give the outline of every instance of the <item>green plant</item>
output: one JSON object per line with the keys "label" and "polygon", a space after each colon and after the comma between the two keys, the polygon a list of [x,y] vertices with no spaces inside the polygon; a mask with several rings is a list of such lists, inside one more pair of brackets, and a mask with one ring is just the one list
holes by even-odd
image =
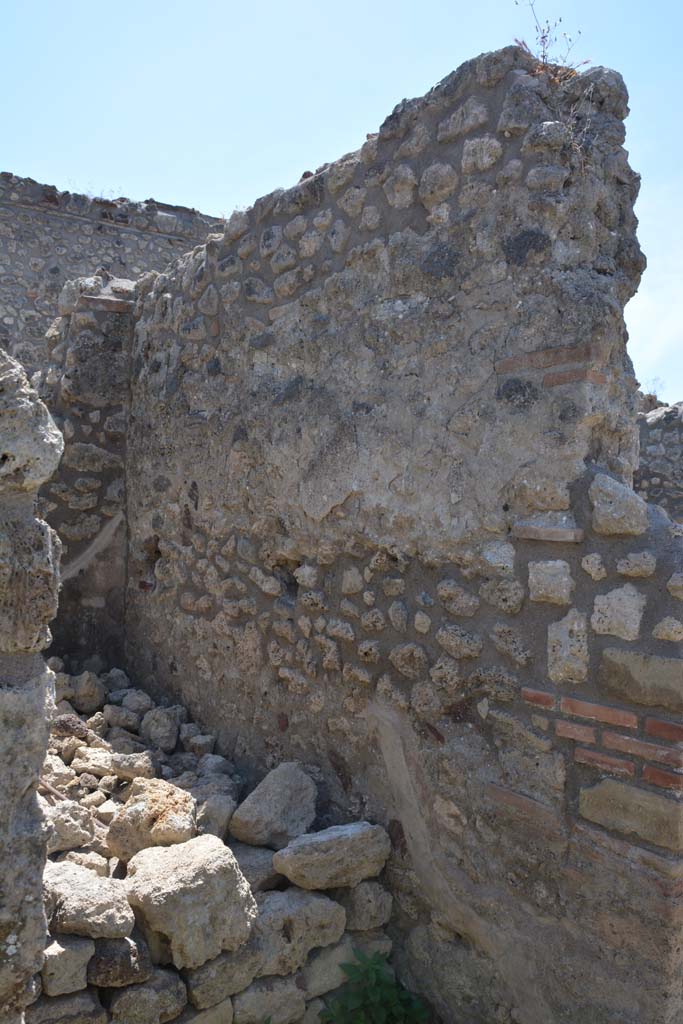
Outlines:
{"label": "green plant", "polygon": [[421,1024],[429,1019],[429,1012],[422,1000],[408,992],[397,982],[387,965],[385,956],[379,953],[368,956],[360,950],[353,950],[358,963],[341,964],[348,980],[320,1017],[323,1024]]}

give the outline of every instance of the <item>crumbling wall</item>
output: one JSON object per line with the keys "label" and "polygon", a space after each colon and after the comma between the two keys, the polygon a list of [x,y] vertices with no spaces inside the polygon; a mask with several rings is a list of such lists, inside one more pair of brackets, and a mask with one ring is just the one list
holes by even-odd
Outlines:
{"label": "crumbling wall", "polygon": [[622,313],[643,268],[632,209],[639,185],[622,147],[628,96],[618,74],[599,68],[577,77],[538,67],[521,49],[510,48],[467,63],[420,100],[402,103],[361,150],[232,217],[224,232],[138,285],[126,454],[128,547],[126,614],[127,660],[131,674],[156,694],[180,699],[242,769],[260,770],[289,757],[319,766],[323,823],[360,816],[385,824],[394,843],[387,874],[395,897],[395,957],[402,976],[427,995],[445,1021],[594,1024],[672,1022],[683,1009],[680,963],[682,705],[681,537],[663,510],[648,506],[630,487],[637,455],[636,396]]}
{"label": "crumbling wall", "polygon": [[640,436],[640,459],[635,478],[635,487],[643,497],[662,506],[675,521],[683,523],[683,402],[668,406],[659,406],[639,416]]}
{"label": "crumbling wall", "polygon": [[63,551],[59,612],[53,628],[55,642],[51,653],[89,654],[96,651],[111,664],[118,664],[123,654],[124,607],[127,556],[125,462],[126,435],[129,415],[130,353],[132,334],[132,307],[136,288],[132,282],[100,275],[76,280],[64,287],[59,300],[60,317],[51,326],[47,339],[51,362],[48,370],[35,376],[41,392],[65,437],[65,450],[58,471],[41,491],[41,511],[60,535]]}
{"label": "crumbling wall", "polygon": [[47,746],[48,729],[47,716],[52,678],[39,653],[50,642],[49,622],[56,613],[59,555],[59,541],[49,526],[33,514],[36,491],[57,466],[62,450],[62,438],[37,394],[30,388],[20,365],[0,350],[0,773],[2,777],[0,816],[0,1016],[4,1024],[19,1024],[33,974],[41,967],[46,925],[42,903],[41,875],[46,856],[42,821],[36,798],[36,785]]}
{"label": "crumbling wall", "polygon": [[3,172],[0,176],[0,346],[15,356],[31,372],[46,365],[48,355],[43,338],[55,313],[57,299],[65,282],[78,276],[91,274],[101,267],[113,275],[134,278],[151,269],[159,270],[177,256],[204,239],[218,222],[195,211],[156,202],[135,203],[125,199],[107,200],[59,191],[53,187]]}

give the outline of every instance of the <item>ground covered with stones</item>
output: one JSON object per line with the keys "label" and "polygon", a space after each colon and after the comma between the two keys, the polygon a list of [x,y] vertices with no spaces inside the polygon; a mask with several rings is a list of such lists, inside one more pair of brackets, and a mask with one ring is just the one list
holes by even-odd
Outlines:
{"label": "ground covered with stones", "polygon": [[361,820],[315,831],[317,786],[301,764],[289,761],[274,768],[249,793],[233,763],[214,751],[215,739],[190,720],[184,706],[159,706],[118,668],[99,675],[89,669],[70,676],[59,659],[50,659],[55,681],[55,704],[49,746],[41,777],[40,798],[46,822],[48,857],[44,875],[44,902],[49,931],[42,970],[35,978],[25,1024],[163,1024],[168,1021],[191,1024],[291,1024],[318,1021],[327,997],[345,981],[341,965],[354,960],[354,951],[391,953],[391,941],[383,930],[392,912],[392,898],[378,879],[391,849],[384,828]]}

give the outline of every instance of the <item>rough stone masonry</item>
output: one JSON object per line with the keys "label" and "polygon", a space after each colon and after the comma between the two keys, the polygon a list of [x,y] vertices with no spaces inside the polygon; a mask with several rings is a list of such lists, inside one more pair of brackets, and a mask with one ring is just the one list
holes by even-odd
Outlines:
{"label": "rough stone masonry", "polygon": [[21,361],[27,371],[42,368],[46,363],[45,333],[54,315],[57,298],[65,282],[81,274],[89,274],[101,267],[113,274],[135,277],[150,269],[160,270],[173,258],[204,239],[219,222],[196,211],[157,202],[133,203],[126,199],[108,200],[67,192],[4,172],[0,174],[0,346]]}
{"label": "rough stone masonry", "polygon": [[[673,1024],[683,1012],[681,921],[683,750],[683,557],[680,527],[631,489],[638,458],[635,379],[627,353],[623,311],[644,269],[632,210],[639,184],[623,149],[627,94],[619,74],[599,67],[578,76],[543,66],[513,46],[468,62],[419,100],[402,102],[360,150],[261,200],[165,270],[129,283],[99,275],[68,286],[49,339],[53,359],[41,387],[67,438],[60,473],[42,492],[47,513],[64,538],[71,622],[57,622],[57,652],[86,651],[100,626],[132,679],[158,699],[179,702],[253,782],[284,760],[316,766],[323,827],[359,818],[385,826],[393,845],[383,879],[393,895],[394,962],[403,981],[424,995],[444,1023]],[[87,612],[88,629],[80,636],[72,622]]]}

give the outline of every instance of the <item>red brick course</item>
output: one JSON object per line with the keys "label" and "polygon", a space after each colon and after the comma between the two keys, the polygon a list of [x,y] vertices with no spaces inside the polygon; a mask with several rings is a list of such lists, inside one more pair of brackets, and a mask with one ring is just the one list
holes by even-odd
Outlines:
{"label": "red brick course", "polygon": [[595,704],[572,698],[561,698],[560,709],[565,714],[580,717],[615,726],[636,729],[638,724],[637,716],[633,713],[621,709]]}
{"label": "red brick course", "polygon": [[645,724],[645,733],[650,736],[660,739],[675,742],[683,742],[683,724],[680,724],[652,718],[647,718]]}
{"label": "red brick course", "polygon": [[634,737],[622,735],[608,731],[603,734],[603,745],[608,749],[618,750],[625,753],[678,768],[683,768],[683,750],[660,746],[654,743],[645,742]]}
{"label": "red brick course", "polygon": [[521,693],[522,699],[526,702],[535,706],[547,709],[554,708],[556,699],[554,694],[534,689],[526,688],[522,688]]}
{"label": "red brick course", "polygon": [[674,774],[647,764],[643,771],[643,779],[651,784],[679,792],[683,792],[683,775]]}
{"label": "red brick course", "polygon": [[574,760],[579,763],[593,767],[600,768],[612,774],[627,776],[634,776],[635,772],[635,765],[632,761],[614,757],[594,750],[576,747],[574,751]]}
{"label": "red brick course", "polygon": [[555,724],[555,732],[559,737],[573,740],[584,743],[596,743],[596,730],[592,727],[573,722],[558,720]]}

